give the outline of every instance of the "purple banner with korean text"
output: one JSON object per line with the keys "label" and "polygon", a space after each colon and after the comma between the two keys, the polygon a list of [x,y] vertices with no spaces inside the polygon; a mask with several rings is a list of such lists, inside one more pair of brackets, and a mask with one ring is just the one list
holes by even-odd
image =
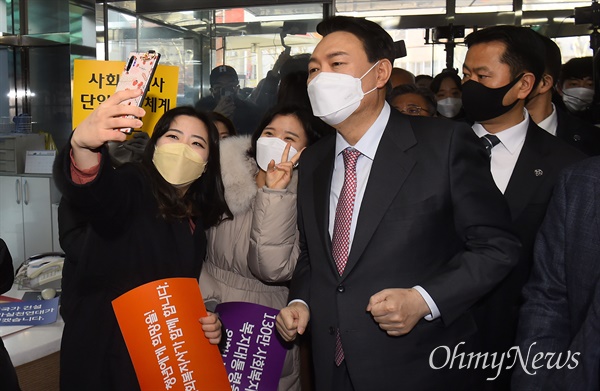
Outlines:
{"label": "purple banner with korean text", "polygon": [[0,326],[34,325],[33,326],[53,323],[57,321],[58,312],[59,296],[49,300],[20,301],[0,304]]}
{"label": "purple banner with korean text", "polygon": [[223,360],[228,374],[228,378],[233,391],[276,391],[282,371],[287,348],[282,344],[275,327],[275,320],[279,310],[253,303],[239,302],[221,303],[215,308],[226,330],[226,346],[222,353]]}

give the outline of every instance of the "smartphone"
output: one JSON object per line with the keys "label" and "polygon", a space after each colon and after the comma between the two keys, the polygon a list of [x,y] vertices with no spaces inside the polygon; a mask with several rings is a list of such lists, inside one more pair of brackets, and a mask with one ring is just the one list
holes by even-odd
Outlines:
{"label": "smartphone", "polygon": [[[125,100],[120,104],[129,105],[134,105],[141,107],[147,93],[160,58],[160,54],[152,50],[145,52],[131,52],[127,60],[123,71],[119,79],[116,90],[117,91],[128,89],[141,89],[144,93],[136,98]],[[133,128],[121,128],[120,131],[131,135]]]}

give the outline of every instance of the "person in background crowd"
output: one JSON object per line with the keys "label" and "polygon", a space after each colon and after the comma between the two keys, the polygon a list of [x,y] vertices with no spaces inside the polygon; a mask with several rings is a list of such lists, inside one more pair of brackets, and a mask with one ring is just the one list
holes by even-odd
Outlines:
{"label": "person in background crowd", "polygon": [[434,96],[430,90],[411,84],[404,84],[392,89],[387,99],[388,103],[397,110],[404,114],[415,116],[435,116],[436,112],[436,102]]}
{"label": "person in background crowd", "polygon": [[597,264],[600,257],[600,202],[600,157],[593,157],[578,163],[564,170],[558,180],[543,223],[536,239],[532,273],[523,291],[525,301],[521,309],[517,338],[517,345],[522,353],[532,358],[521,364],[516,364],[511,384],[514,391],[534,391],[599,390],[600,386],[600,271]]}
{"label": "person in background crowd", "polygon": [[[261,114],[264,114],[276,105],[280,105],[279,93],[282,84],[288,75],[307,72],[307,67],[310,54],[306,53],[291,56],[284,50],[279,56],[274,65],[272,70],[268,71],[266,77],[260,81],[249,98],[259,107]],[[292,102],[300,104],[302,102]],[[307,76],[304,80],[305,85]]]}
{"label": "person in background crowd", "polygon": [[117,167],[127,162],[140,161],[146,146],[150,137],[149,137],[148,133],[141,131],[134,131],[132,136],[127,140],[123,142],[114,142],[112,141],[107,143],[108,153],[110,157],[111,164],[115,167]]}
{"label": "person in background crowd", "polygon": [[430,90],[434,93],[437,104],[437,113],[441,116],[450,119],[455,119],[460,120],[464,119],[464,112],[462,109],[462,85],[460,77],[453,71],[445,71],[437,75],[436,75],[430,85]]}
{"label": "person in background crowd", "polygon": [[254,130],[261,118],[261,113],[257,106],[251,101],[242,99],[238,96],[239,86],[239,80],[237,72],[231,66],[225,65],[215,67],[211,72],[210,77],[210,86],[211,95],[201,99],[196,103],[195,108],[200,111],[209,112],[215,111],[221,113],[232,121],[238,134],[251,134]]}
{"label": "person in background crowd", "polygon": [[391,74],[390,82],[392,89],[398,86],[408,84],[415,84],[415,75],[410,72],[402,68],[394,67]]}
{"label": "person in background crowd", "polygon": [[561,98],[560,102],[565,106],[569,113],[589,122],[592,123],[594,118],[591,109],[594,97],[593,65],[593,61],[592,57],[581,57],[571,59],[564,64],[562,66],[558,81],[557,91]]}
{"label": "person in background crowd", "polygon": [[538,126],[588,155],[600,155],[600,129],[581,119],[572,115],[565,109],[552,103],[552,99],[559,76],[561,67],[561,53],[557,44],[549,38],[540,34],[545,46],[545,70],[541,81],[537,88],[531,95],[526,104],[526,108],[532,119]]}
{"label": "person in background crowd", "polygon": [[[146,111],[134,106],[119,105],[122,101],[140,95],[140,90],[126,90],[115,93],[89,115],[73,132],[70,142],[57,156],[53,171],[54,180],[71,208],[85,219],[85,231],[76,236],[83,242],[76,248],[77,262],[72,264],[65,262],[65,271],[71,281],[62,291],[62,312],[65,323],[61,346],[61,390],[138,390],[139,386],[134,369],[110,302],[122,294],[148,282],[161,278],[180,277],[198,278],[206,250],[206,238],[204,230],[217,223],[228,211],[221,182],[217,131],[206,115],[185,106],[169,110],[159,120],[147,145],[141,163],[123,165],[114,170],[109,162],[105,144],[109,141],[124,141],[126,136],[117,129],[142,126],[139,119],[124,116],[143,117]],[[221,325],[215,313],[200,319],[205,336],[213,344],[217,344],[221,336]]]}
{"label": "person in background crowd", "polygon": [[[277,309],[285,307],[288,294],[287,284],[291,278],[299,253],[296,219],[296,193],[297,179],[295,167],[302,151],[320,137],[313,125],[317,120],[304,108],[297,106],[275,106],[264,118],[252,137],[234,137],[221,141],[221,159],[226,201],[233,215],[233,219],[226,219],[208,230],[208,248],[206,260],[199,282],[205,300],[220,303],[236,301],[250,302]],[[287,355],[279,386],[279,391],[300,390],[300,366],[298,349],[295,345]]]}
{"label": "person in background crowd", "polygon": [[[526,100],[538,86],[544,72],[544,46],[538,34],[529,28],[503,25],[482,29],[468,35],[465,40],[468,49],[463,66],[462,98],[466,116],[474,122],[472,128],[490,154],[490,169],[494,180],[509,205],[514,229],[518,235],[522,245],[518,264],[501,283],[479,302],[476,311],[478,327],[481,332],[483,353],[505,355],[514,344],[519,311],[522,301],[521,290],[529,276],[532,260],[534,239],[542,221],[559,172],[563,168],[585,157],[582,153],[541,129],[532,121],[524,108]],[[510,368],[503,369],[496,379],[497,369],[488,367],[484,372],[486,378],[495,380],[486,381],[486,389],[507,390],[510,384]]]}
{"label": "person in background crowd", "polygon": [[219,135],[219,139],[222,139],[237,135],[236,129],[231,120],[222,114],[218,112],[210,112],[209,116],[211,120],[216,127]]}
{"label": "person in background crowd", "polygon": [[315,115],[336,128],[338,134],[328,136],[304,151],[300,160],[298,186],[298,221],[301,251],[291,284],[289,303],[277,316],[277,330],[285,340],[292,341],[311,327],[316,390],[369,390],[386,391],[477,387],[468,371],[431,367],[444,365],[442,356],[430,358],[432,351],[441,345],[472,350],[476,330],[470,310],[472,304],[506,275],[517,259],[518,241],[509,231],[510,222],[507,208],[488,171],[485,151],[467,125],[454,121],[401,115],[385,101],[392,64],[396,56],[392,39],[378,24],[361,18],[337,16],[320,22],[316,29],[323,37],[312,54],[309,70],[308,92]]}
{"label": "person in background crowd", "polygon": [[[10,357],[0,337],[0,385],[4,391],[21,391],[16,371],[13,365]],[[5,242],[0,237],[0,295],[11,289],[14,279],[13,261],[11,255]]]}
{"label": "person in background crowd", "polygon": [[432,81],[433,81],[433,77],[429,75],[423,74],[415,76],[415,84],[419,87],[425,88],[429,89]]}

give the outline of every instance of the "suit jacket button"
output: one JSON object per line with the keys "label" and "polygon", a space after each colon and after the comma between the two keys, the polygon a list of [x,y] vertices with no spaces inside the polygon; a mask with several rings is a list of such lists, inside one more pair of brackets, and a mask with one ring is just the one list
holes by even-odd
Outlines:
{"label": "suit jacket button", "polygon": [[334,327],[329,327],[329,328],[328,330],[330,335],[332,335],[336,332],[335,331]]}
{"label": "suit jacket button", "polygon": [[346,288],[342,285],[340,285],[337,287],[337,291],[340,293],[344,293],[345,289]]}

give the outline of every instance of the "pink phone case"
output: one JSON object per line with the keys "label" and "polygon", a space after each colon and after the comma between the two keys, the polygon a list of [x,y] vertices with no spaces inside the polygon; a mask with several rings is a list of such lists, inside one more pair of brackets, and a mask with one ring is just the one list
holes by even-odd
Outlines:
{"label": "pink phone case", "polygon": [[[141,108],[160,58],[160,54],[152,50],[145,52],[131,52],[119,80],[116,91],[128,89],[139,89],[143,90],[143,94],[136,98],[124,101],[120,104],[129,105],[135,105]],[[120,131],[128,134],[132,132],[133,128],[121,128]]]}

